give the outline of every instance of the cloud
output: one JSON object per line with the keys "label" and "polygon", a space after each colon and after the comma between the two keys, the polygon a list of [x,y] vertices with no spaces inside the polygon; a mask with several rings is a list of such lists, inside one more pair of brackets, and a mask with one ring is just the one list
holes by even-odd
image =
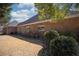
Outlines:
{"label": "cloud", "polygon": [[14,17],[20,18],[23,17],[27,17],[29,13],[29,11],[27,10],[19,10],[15,12],[11,12],[11,16]]}
{"label": "cloud", "polygon": [[29,17],[28,13],[29,15],[29,11],[27,10],[19,10],[15,12],[13,10],[11,13],[12,21],[14,19],[19,21],[20,22],[24,20],[27,20]]}
{"label": "cloud", "polygon": [[32,13],[36,13],[37,15],[37,10],[36,12],[37,8],[33,7],[32,9],[31,7],[31,11]]}
{"label": "cloud", "polygon": [[12,16],[11,20],[18,20],[16,21],[20,22],[24,21],[28,19],[34,15],[38,14],[37,13],[35,10],[37,9],[34,7],[34,4],[26,3],[27,4],[21,3],[16,6],[17,8],[16,7],[17,11],[14,11],[14,9],[11,13],[11,18]]}
{"label": "cloud", "polygon": [[18,8],[24,8],[25,10],[25,8],[29,10],[34,7],[34,4],[32,3],[20,3],[18,6]]}

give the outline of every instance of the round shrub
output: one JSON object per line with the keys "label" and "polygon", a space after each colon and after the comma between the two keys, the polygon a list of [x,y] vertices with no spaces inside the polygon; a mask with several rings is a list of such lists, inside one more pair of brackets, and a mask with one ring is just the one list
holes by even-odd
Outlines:
{"label": "round shrub", "polygon": [[76,34],[70,31],[65,31],[63,32],[59,32],[61,36],[62,35],[63,35],[75,38],[76,40],[77,38]]}
{"label": "round shrub", "polygon": [[77,50],[78,44],[74,38],[72,37],[62,36],[58,36],[60,37],[57,37],[51,40],[50,43],[50,55],[57,56],[72,56],[77,54]]}
{"label": "round shrub", "polygon": [[63,31],[65,32],[60,32],[59,31],[60,35],[65,35],[66,36],[75,38],[78,43],[79,41],[77,36],[74,32],[68,31]]}
{"label": "round shrub", "polygon": [[54,38],[59,36],[59,33],[55,30],[49,30],[51,31],[46,31],[44,34],[44,36],[47,42],[49,43],[51,39],[52,40]]}

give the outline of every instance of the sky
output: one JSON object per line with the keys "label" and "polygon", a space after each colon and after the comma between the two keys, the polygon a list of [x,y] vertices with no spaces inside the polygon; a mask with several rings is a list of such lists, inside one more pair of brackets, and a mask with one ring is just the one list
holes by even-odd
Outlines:
{"label": "sky", "polygon": [[22,22],[28,19],[37,14],[36,10],[35,12],[36,9],[33,3],[21,3],[17,4],[13,4],[12,7],[11,14],[11,18],[10,22],[14,21],[15,20],[19,22]]}
{"label": "sky", "polygon": [[[20,3],[18,4],[13,4],[12,7],[11,14],[11,18],[10,22],[15,21],[15,20],[19,22],[22,22],[28,19],[37,14],[38,13],[34,10],[37,10],[34,5],[34,3]],[[75,10],[74,9],[76,8],[72,8],[76,5],[74,3],[71,9]]]}

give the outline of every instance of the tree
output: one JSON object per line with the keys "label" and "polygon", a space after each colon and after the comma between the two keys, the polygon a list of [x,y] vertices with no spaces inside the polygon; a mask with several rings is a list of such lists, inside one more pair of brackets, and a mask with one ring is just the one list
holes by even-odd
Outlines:
{"label": "tree", "polygon": [[7,3],[1,3],[0,6],[0,23],[3,23],[1,24],[8,22],[10,18],[11,5],[13,4]]}
{"label": "tree", "polygon": [[71,2],[70,4],[66,3],[65,4],[63,3],[56,3],[58,4],[54,3],[35,3],[35,5],[38,10],[37,9],[38,13],[39,17],[38,15],[39,19],[42,19],[40,20],[45,19],[43,20],[50,18],[48,19],[57,20],[63,20],[63,19],[67,14],[69,11],[69,10],[73,4]]}
{"label": "tree", "polygon": [[75,3],[77,4],[74,4],[77,11],[79,11],[79,3]]}

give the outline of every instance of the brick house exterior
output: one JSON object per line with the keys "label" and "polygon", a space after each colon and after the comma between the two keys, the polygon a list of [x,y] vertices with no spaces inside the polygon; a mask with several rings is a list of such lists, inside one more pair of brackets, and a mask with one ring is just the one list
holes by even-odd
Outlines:
{"label": "brick house exterior", "polygon": [[65,17],[65,20],[56,22],[49,20],[38,21],[30,23],[19,25],[17,25],[17,33],[19,33],[25,35],[35,36],[39,36],[42,35],[43,32],[53,29],[55,29],[59,31],[78,31],[79,29],[79,15],[77,15],[73,16]]}
{"label": "brick house exterior", "polygon": [[4,33],[7,34],[13,34],[17,32],[17,28],[16,27],[18,23],[16,20],[13,21],[7,24],[4,28]]}

